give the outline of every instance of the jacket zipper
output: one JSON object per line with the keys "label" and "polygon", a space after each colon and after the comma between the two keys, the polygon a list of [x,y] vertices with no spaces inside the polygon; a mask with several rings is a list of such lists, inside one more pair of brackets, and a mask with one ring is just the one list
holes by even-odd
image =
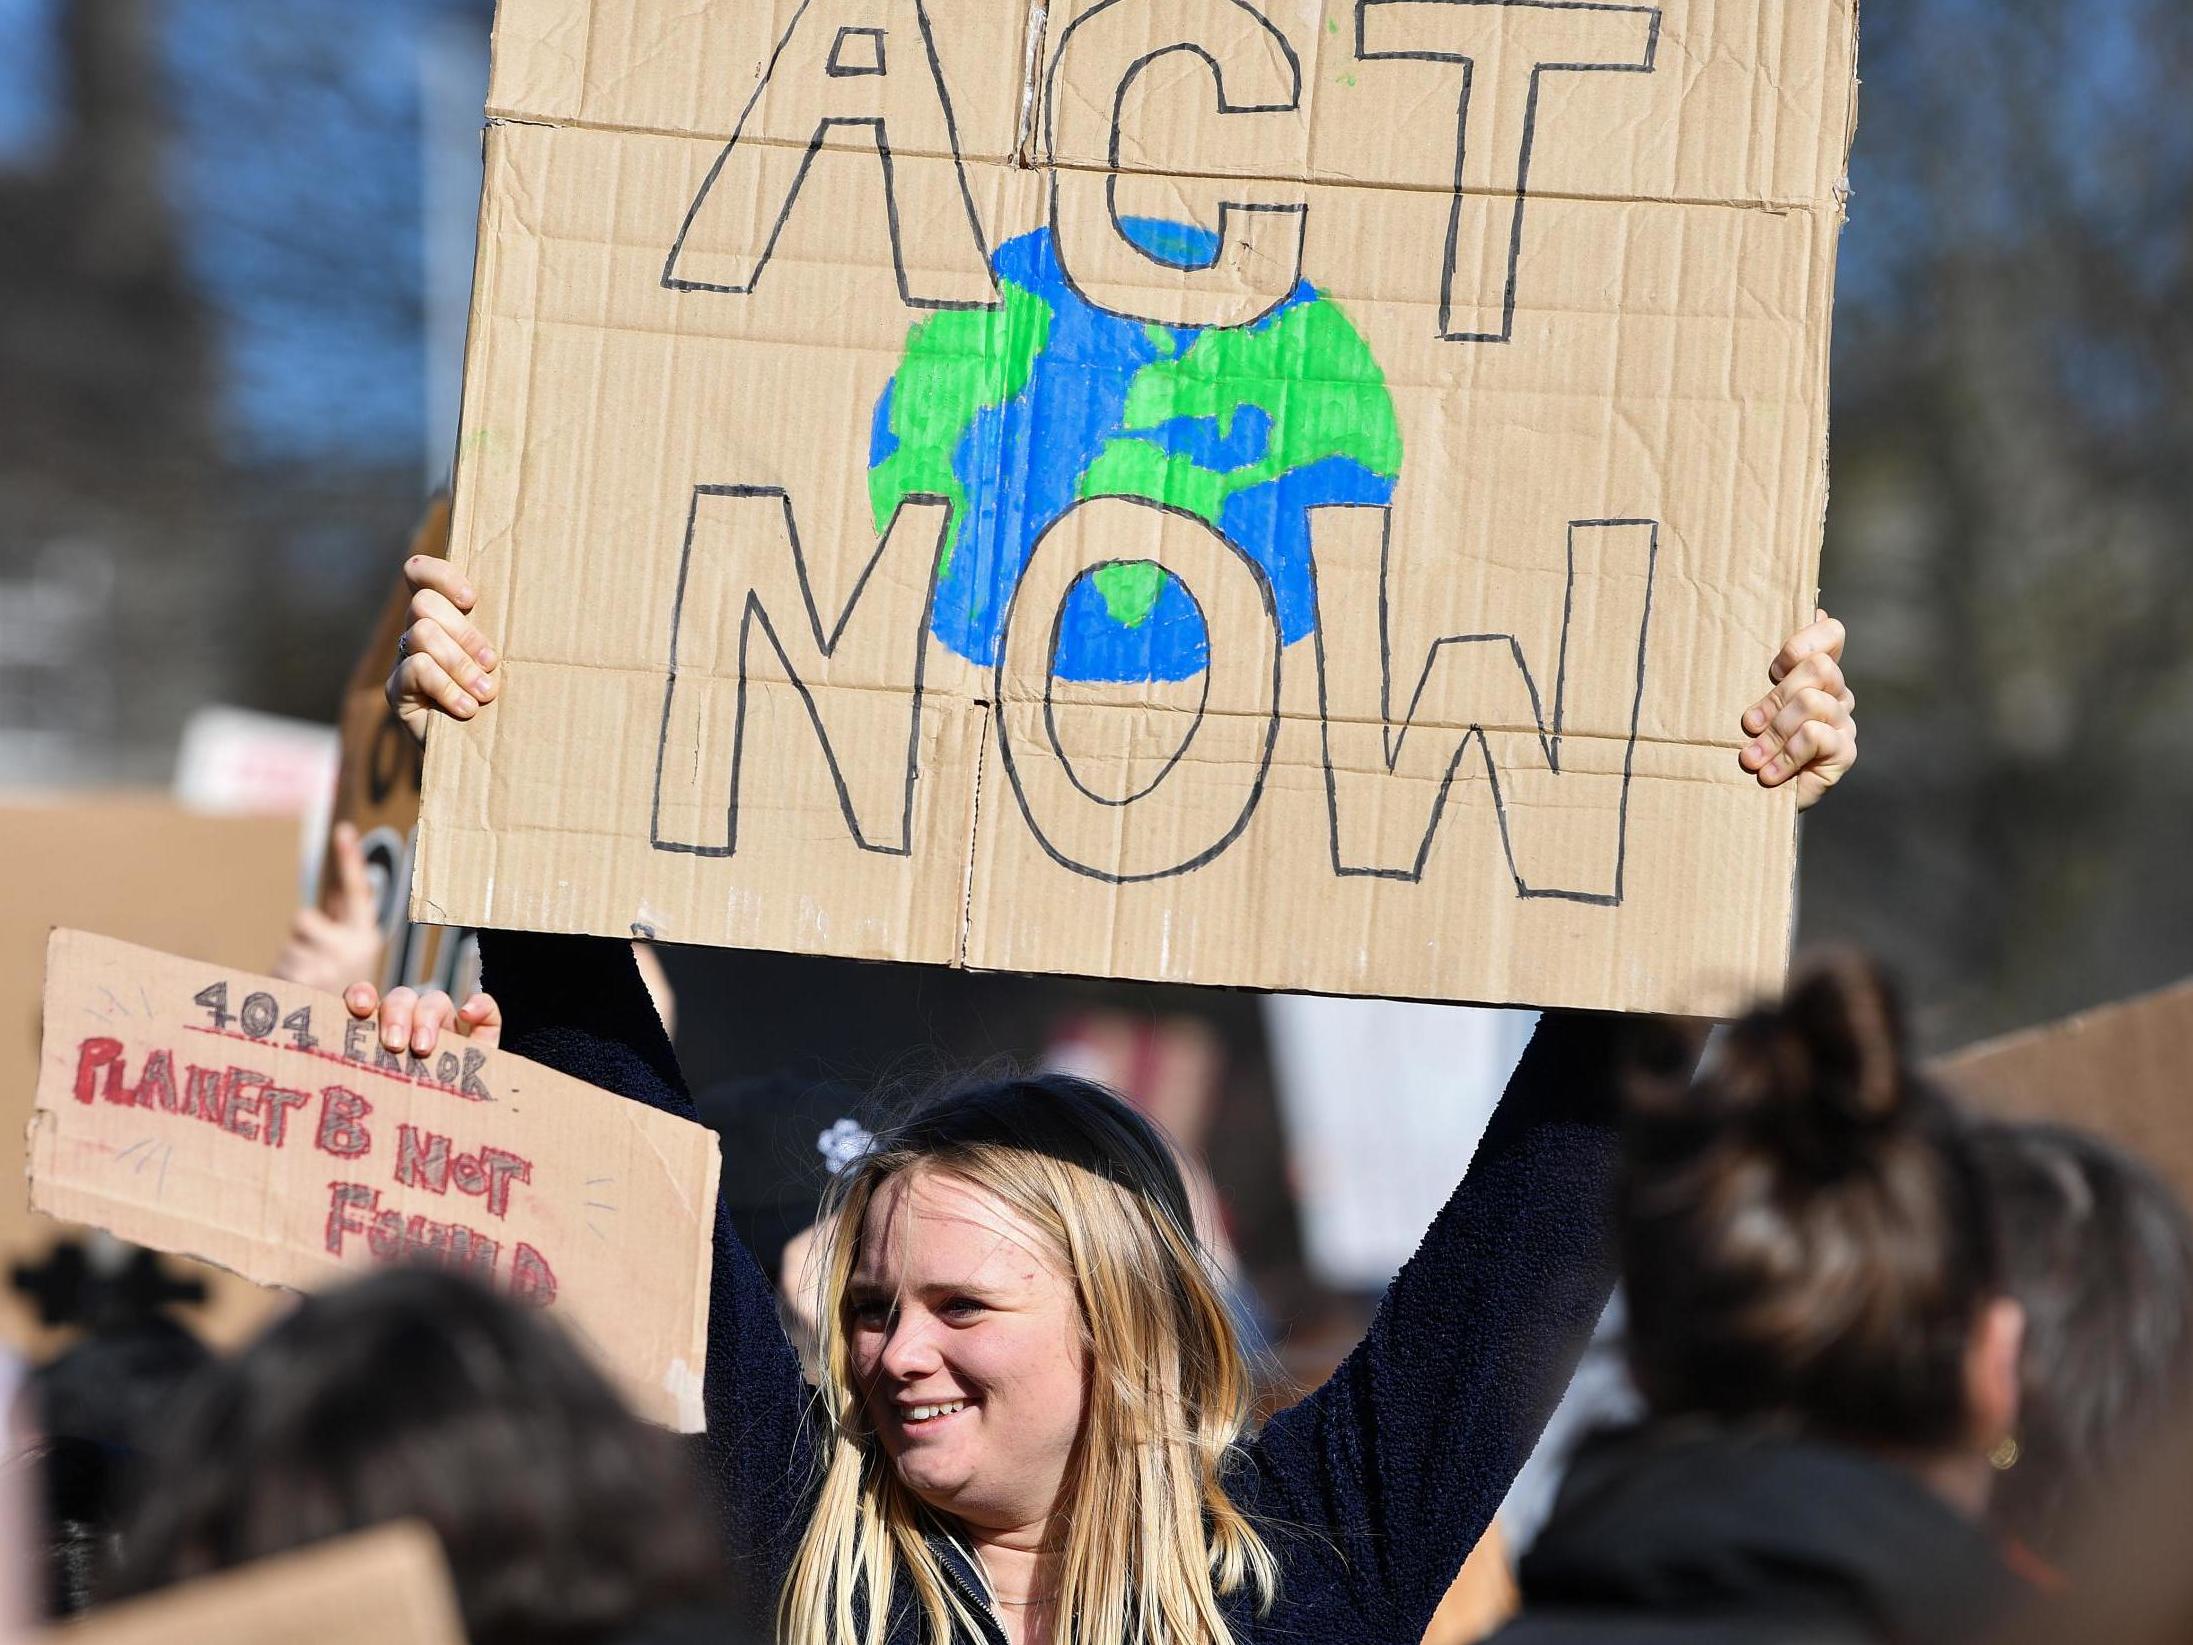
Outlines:
{"label": "jacket zipper", "polygon": [[[988,1620],[994,1628],[993,1645],[1009,1645],[1009,1638],[1000,1615],[993,1602],[986,1593],[978,1593],[960,1572],[953,1560],[946,1558],[938,1562],[954,1585],[969,1602],[979,1616]],[[954,1553],[962,1553],[956,1542],[948,1539],[948,1545]]]}

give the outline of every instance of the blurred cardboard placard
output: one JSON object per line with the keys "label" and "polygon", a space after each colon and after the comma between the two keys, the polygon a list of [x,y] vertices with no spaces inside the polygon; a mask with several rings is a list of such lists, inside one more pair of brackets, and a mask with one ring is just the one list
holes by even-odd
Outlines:
{"label": "blurred cardboard placard", "polygon": [[[292,816],[199,814],[160,794],[117,792],[24,797],[0,806],[0,1174],[11,1186],[22,1183],[22,1146],[38,1076],[40,1020],[48,934],[58,924],[95,928],[161,949],[198,955],[218,964],[256,969],[272,961],[282,944],[296,901],[298,821]],[[183,1317],[217,1344],[232,1344],[253,1329],[273,1304],[266,1292],[218,1270],[190,1265],[209,1293],[205,1305],[183,1309]],[[0,1190],[0,1260],[33,1266],[67,1232],[32,1214],[23,1188]],[[34,1358],[56,1347],[56,1339],[17,1291],[0,1287],[0,1339]]]}
{"label": "blurred cardboard placard", "polygon": [[2188,1046],[2193,1044],[2193,978],[2171,987],[1971,1046],[1934,1063],[1934,1072],[1978,1107],[2003,1118],[2074,1125],[2097,1131],[2146,1160],[2193,1204],[2193,1076],[2188,1073]]}
{"label": "blurred cardboard placard", "polygon": [[[378,909],[384,944],[375,979],[384,991],[399,985],[443,989],[462,999],[477,980],[469,934],[438,925],[417,924],[409,918],[410,884],[420,803],[422,749],[387,700],[384,686],[397,660],[397,642],[409,623],[410,590],[399,573],[347,683],[339,716],[340,754],[331,821],[351,823],[357,830]],[[449,532],[449,503],[445,494],[432,498],[414,530],[406,554],[446,558]],[[332,896],[335,870],[331,852],[325,857],[320,892],[323,908]]]}
{"label": "blurred cardboard placard", "polygon": [[33,1206],[147,1246],[201,1257],[264,1284],[304,1289],[365,1264],[422,1260],[463,1270],[516,1299],[545,1307],[589,1346],[644,1417],[697,1430],[718,1161],[715,1137],[703,1127],[608,1094],[521,1058],[450,1037],[429,1057],[392,1053],[332,995],[67,929],[49,944],[42,1062],[29,1146]]}
{"label": "blurred cardboard placard", "polygon": [[300,820],[295,848],[298,858],[297,901],[305,901],[317,876],[322,843],[326,834],[339,757],[339,739],[333,727],[219,704],[195,709],[184,725],[177,753],[174,792],[178,801],[196,811],[235,814],[279,814]]}
{"label": "blurred cardboard placard", "polygon": [[1363,994],[1712,1012],[1776,987],[1787,955],[1794,849],[1790,792],[1762,793],[1737,767],[1738,721],[1779,641],[1812,613],[1824,507],[1828,326],[1854,90],[1854,0],[1787,8],[1514,0],[1064,0],[716,0],[666,13],[639,0],[501,0],[451,547],[508,662],[497,703],[430,738],[413,910],[418,917],[981,966]]}
{"label": "blurred cardboard placard", "polygon": [[[1525,1011],[1466,1010],[1402,1001],[1270,996],[1262,1001],[1276,1096],[1287,1142],[1288,1168],[1306,1265],[1321,1286],[1372,1296],[1382,1291],[1412,1253],[1461,1179],[1531,1035],[1536,1017]],[[1376,1123],[1366,1123],[1365,1092],[1376,1092]]]}
{"label": "blurred cardboard placard", "polygon": [[37,1636],[40,1645],[279,1645],[310,1639],[316,1645],[464,1645],[466,1633],[441,1547],[431,1531],[417,1522],[397,1522],[193,1580],[151,1596],[98,1609],[66,1629]]}

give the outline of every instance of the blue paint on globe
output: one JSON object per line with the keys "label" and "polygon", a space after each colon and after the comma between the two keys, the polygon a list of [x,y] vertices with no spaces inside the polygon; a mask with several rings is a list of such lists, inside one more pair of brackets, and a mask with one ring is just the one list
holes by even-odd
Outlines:
{"label": "blue paint on globe", "polygon": [[[1140,440],[1217,475],[1237,474],[1264,460],[1284,395],[1317,391],[1313,381],[1285,376],[1219,386],[1237,401],[1229,417],[1185,416],[1131,428],[1124,418],[1138,376],[1161,362],[1176,364],[1207,332],[1150,325],[1099,310],[1070,286],[1045,228],[1006,241],[992,258],[993,273],[1037,297],[1048,311],[1048,334],[1019,393],[976,410],[952,440],[950,467],[967,498],[936,592],[931,632],[953,652],[980,667],[996,664],[1009,600],[1038,538],[1087,494],[1091,468],[1114,441]],[[1271,586],[1283,644],[1302,641],[1316,626],[1316,597],[1307,510],[1325,504],[1387,504],[1397,480],[1349,454],[1320,456],[1231,492],[1213,523],[1261,569]],[[1122,621],[1092,576],[1071,589],[1059,625],[1053,673],[1068,682],[1190,680],[1208,664],[1209,636],[1195,602],[1177,580],[1165,576],[1145,614]],[[1219,251],[1216,236],[1192,226],[1130,217],[1121,226],[1152,257],[1184,267],[1207,265]],[[896,375],[879,395],[870,426],[869,468],[890,459],[901,443],[892,428]],[[1277,325],[1292,309],[1330,300],[1305,280],[1250,332]],[[1138,492],[1110,492],[1170,505],[1175,499]],[[1389,429],[1392,415],[1381,385],[1377,396]]]}

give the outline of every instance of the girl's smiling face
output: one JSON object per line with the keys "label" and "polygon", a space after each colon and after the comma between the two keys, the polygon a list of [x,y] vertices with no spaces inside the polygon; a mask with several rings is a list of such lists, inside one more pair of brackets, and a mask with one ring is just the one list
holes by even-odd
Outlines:
{"label": "girl's smiling face", "polygon": [[882,1183],[867,1207],[847,1296],[847,1330],[853,1369],[868,1419],[902,1481],[927,1505],[983,1529],[1005,1531],[1038,1524],[1050,1516],[1060,1497],[1087,1404],[1088,1356],[1075,1285],[1055,1244],[994,1195],[947,1173],[916,1168]]}

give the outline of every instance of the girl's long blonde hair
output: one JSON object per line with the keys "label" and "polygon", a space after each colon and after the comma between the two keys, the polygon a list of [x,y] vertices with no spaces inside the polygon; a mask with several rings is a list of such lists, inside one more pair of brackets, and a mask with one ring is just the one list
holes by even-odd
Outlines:
{"label": "girl's long blonde hair", "polygon": [[1075,1287],[1090,1370],[1086,1409],[1056,1519],[1058,1645],[1233,1645],[1219,1600],[1247,1587],[1261,1609],[1273,1601],[1278,1570],[1267,1544],[1226,1493],[1221,1473],[1249,1418],[1252,1381],[1233,1325],[1196,1238],[1181,1174],[1160,1132],[1119,1098],[1084,1080],[1047,1076],[973,1086],[934,1104],[840,1174],[832,1193],[820,1275],[820,1395],[833,1422],[818,1500],[779,1600],[782,1645],[882,1645],[897,1584],[908,1582],[925,1618],[930,1645],[946,1645],[956,1625],[980,1634],[969,1604],[944,1571],[925,1534],[940,1522],[897,1477],[868,1423],[851,1369],[846,1296],[868,1207],[884,1183],[911,1170],[949,1175],[992,1194],[1055,1244]]}

